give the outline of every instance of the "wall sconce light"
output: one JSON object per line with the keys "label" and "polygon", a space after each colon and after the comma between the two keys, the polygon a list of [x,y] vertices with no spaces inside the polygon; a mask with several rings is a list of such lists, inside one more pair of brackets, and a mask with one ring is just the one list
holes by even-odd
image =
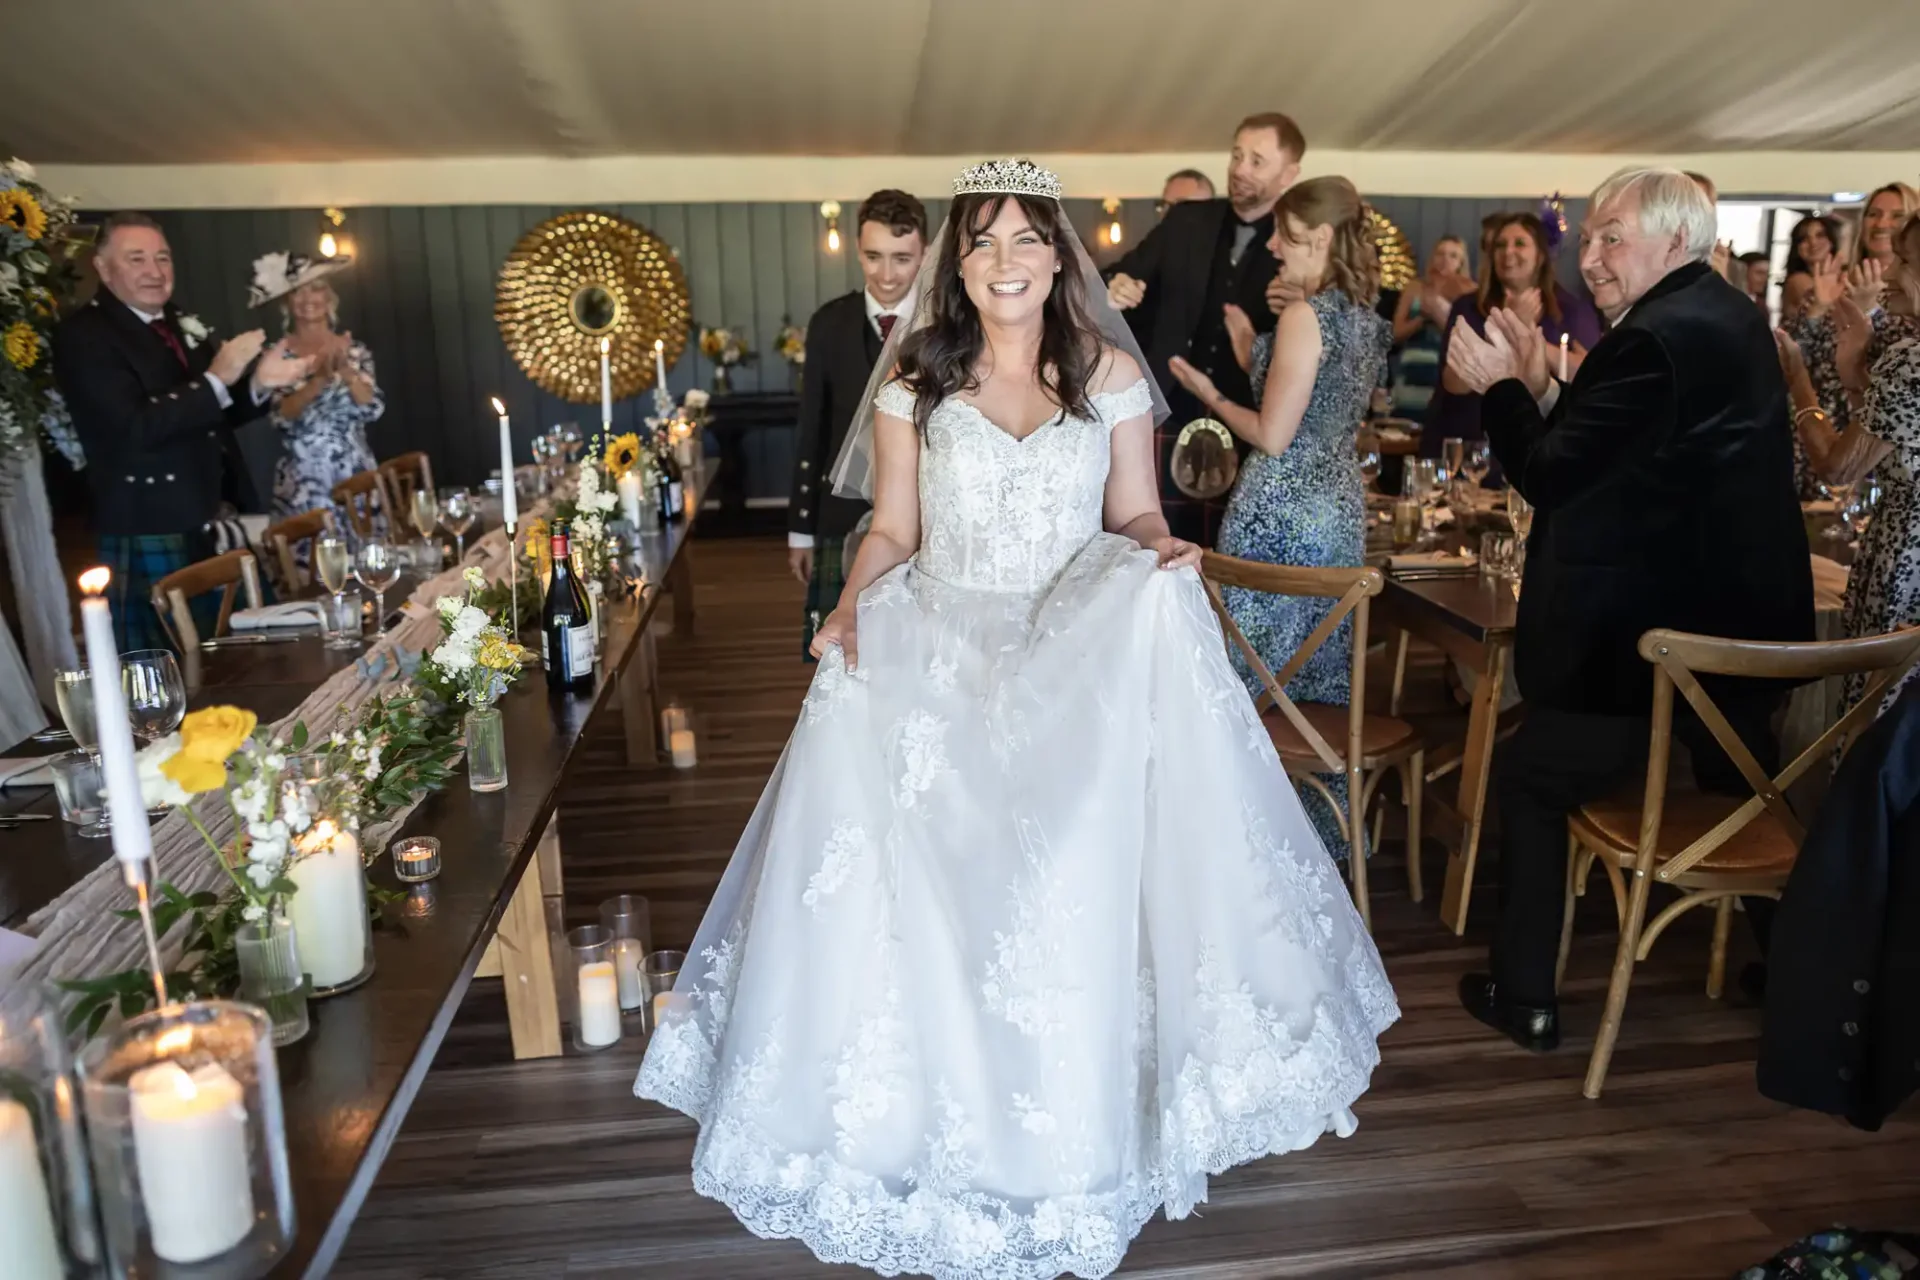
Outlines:
{"label": "wall sconce light", "polygon": [[1116,198],[1107,198],[1103,203],[1103,208],[1110,220],[1105,233],[1110,246],[1118,246],[1124,238],[1124,229],[1119,216],[1123,201]]}
{"label": "wall sconce light", "polygon": [[837,254],[841,251],[842,243],[838,222],[841,212],[840,202],[829,200],[820,204],[820,213],[827,223],[825,242],[825,250],[830,254]]}
{"label": "wall sconce light", "polygon": [[318,246],[320,256],[324,259],[331,259],[351,252],[351,245],[343,234],[336,234],[335,229],[343,226],[346,214],[341,209],[329,207],[322,212],[322,231]]}

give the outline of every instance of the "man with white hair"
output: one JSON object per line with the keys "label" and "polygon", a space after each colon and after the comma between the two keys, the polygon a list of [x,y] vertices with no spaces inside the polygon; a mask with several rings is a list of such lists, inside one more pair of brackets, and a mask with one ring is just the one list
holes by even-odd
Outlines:
{"label": "man with white hair", "polygon": [[[1636,642],[1656,627],[1748,639],[1799,641],[1814,637],[1809,549],[1794,487],[1788,402],[1765,315],[1708,265],[1715,234],[1714,209],[1695,181],[1677,170],[1623,169],[1594,191],[1582,235],[1581,272],[1610,328],[1566,386],[1553,379],[1539,329],[1504,309],[1492,312],[1485,337],[1456,330],[1448,364],[1483,400],[1485,431],[1507,477],[1535,507],[1516,633],[1516,675],[1528,718],[1498,759],[1502,897],[1488,974],[1466,974],[1459,992],[1468,1012],[1531,1050],[1549,1051],[1559,1040],[1555,976],[1567,859],[1567,816],[1576,806],[1631,786],[1645,770],[1652,681]],[[1709,680],[1709,690],[1765,767],[1777,752],[1767,725],[1778,691]],[[1692,751],[1696,780],[1704,790],[1742,792],[1745,784],[1696,719],[1676,714],[1674,731]]]}

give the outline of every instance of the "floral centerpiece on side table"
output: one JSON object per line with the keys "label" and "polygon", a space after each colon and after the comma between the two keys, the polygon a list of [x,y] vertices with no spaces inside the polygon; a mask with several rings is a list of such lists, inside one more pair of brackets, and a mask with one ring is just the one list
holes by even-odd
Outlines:
{"label": "floral centerpiece on side table", "polygon": [[727,393],[731,388],[730,380],[732,368],[753,361],[754,353],[747,345],[744,335],[730,327],[701,328],[699,340],[699,349],[715,366],[713,389],[715,393]]}
{"label": "floral centerpiece on side table", "polygon": [[798,389],[799,381],[804,373],[805,351],[807,332],[805,327],[795,325],[787,318],[773,340],[775,351],[788,366],[792,374],[794,388]]}
{"label": "floral centerpiece on side table", "polygon": [[440,644],[425,654],[416,677],[424,687],[449,704],[466,708],[464,721],[470,790],[478,792],[499,790],[507,785],[503,719],[496,705],[533,655],[515,642],[509,629],[475,601],[488,585],[480,569],[470,566],[462,574],[468,588],[462,596],[441,596],[436,605],[444,633]]}

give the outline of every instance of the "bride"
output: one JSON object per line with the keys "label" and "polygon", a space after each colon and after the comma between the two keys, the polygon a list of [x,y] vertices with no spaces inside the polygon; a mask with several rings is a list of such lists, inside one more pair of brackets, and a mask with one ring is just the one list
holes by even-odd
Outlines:
{"label": "bride", "polygon": [[1355,1129],[1353,1113],[1398,1008],[1377,956],[1236,675],[1196,571],[1198,549],[1170,536],[1157,502],[1151,426],[1166,411],[1062,209],[1056,177],[1025,162],[999,161],[967,171],[918,287],[916,315],[893,333],[834,477],[840,491],[871,493],[875,512],[839,603],[814,640],[821,661],[798,724],[717,890],[634,1087],[700,1122],[692,1180],[760,1236],[802,1239],[820,1259],[957,1280],[1107,1276],[1156,1209],[1180,1219],[1205,1199],[1210,1173]]}

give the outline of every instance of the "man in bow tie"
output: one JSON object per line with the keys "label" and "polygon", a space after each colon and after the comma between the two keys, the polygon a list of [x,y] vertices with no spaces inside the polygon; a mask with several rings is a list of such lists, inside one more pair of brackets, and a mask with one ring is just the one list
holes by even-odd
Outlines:
{"label": "man in bow tie", "polygon": [[915,284],[927,246],[927,215],[920,200],[904,192],[890,189],[875,192],[859,206],[856,238],[864,288],[826,302],[808,322],[789,521],[789,565],[796,577],[807,585],[807,622],[801,650],[808,660],[813,633],[838,600],[843,584],[843,552],[847,538],[869,508],[865,502],[833,496],[830,476],[886,339],[898,321],[913,314]]}
{"label": "man in bow tie", "polygon": [[160,225],[142,213],[115,213],[99,230],[94,259],[101,286],[92,301],[62,322],[54,336],[54,372],[85,450],[100,560],[113,570],[111,600],[117,638],[124,649],[171,647],[149,599],[151,583],[213,551],[205,526],[218,514],[233,428],[253,419],[272,391],[304,378],[310,363],[277,344],[263,353],[265,334],[257,328],[214,345],[198,323],[184,327],[172,300],[174,273],[171,251]]}

